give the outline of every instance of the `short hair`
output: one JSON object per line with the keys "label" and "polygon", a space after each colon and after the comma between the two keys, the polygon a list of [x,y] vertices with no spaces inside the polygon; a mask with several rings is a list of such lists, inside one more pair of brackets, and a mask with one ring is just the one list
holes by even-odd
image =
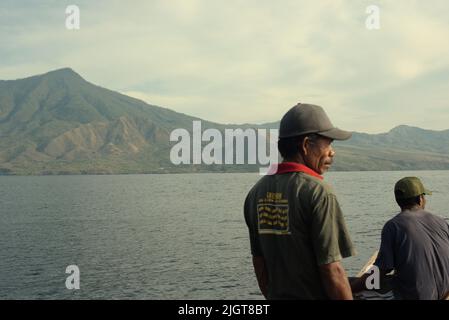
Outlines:
{"label": "short hair", "polygon": [[420,195],[414,197],[403,199],[398,199],[396,196],[396,201],[398,205],[402,208],[412,207],[416,205],[419,205],[420,201]]}
{"label": "short hair", "polygon": [[321,137],[317,134],[314,133],[298,136],[284,138],[280,138],[278,141],[278,148],[279,152],[284,159],[286,158],[290,158],[295,156],[299,153],[302,154],[302,149],[298,146],[302,145],[303,141],[307,137],[313,142],[319,139]]}

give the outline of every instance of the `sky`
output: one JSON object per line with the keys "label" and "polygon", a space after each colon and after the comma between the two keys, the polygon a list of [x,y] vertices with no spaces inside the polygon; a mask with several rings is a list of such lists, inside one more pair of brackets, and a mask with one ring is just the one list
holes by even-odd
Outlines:
{"label": "sky", "polygon": [[[127,1],[35,0],[22,1],[0,0],[0,79],[7,80],[22,78],[69,66],[90,82],[173,110],[219,123],[261,123],[278,121],[287,110],[299,102],[322,105],[336,127],[352,131],[372,133],[386,132],[398,125],[404,124],[434,130],[449,130],[449,2],[442,0],[419,1],[411,0],[370,1],[230,0],[139,0]],[[77,5],[80,10],[80,30],[66,29],[67,5]],[[373,17],[366,9],[372,5],[379,7],[379,29],[369,29],[365,23]]]}

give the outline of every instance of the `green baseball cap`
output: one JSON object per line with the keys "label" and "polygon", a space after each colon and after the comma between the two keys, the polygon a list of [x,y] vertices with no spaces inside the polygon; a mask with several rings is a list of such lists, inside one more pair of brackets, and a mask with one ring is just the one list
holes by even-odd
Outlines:
{"label": "green baseball cap", "polygon": [[425,188],[420,179],[416,177],[406,177],[401,179],[395,184],[394,191],[396,199],[406,199],[418,196],[423,194],[431,196],[432,192]]}
{"label": "green baseball cap", "polygon": [[336,140],[347,140],[352,136],[352,132],[345,131],[337,128],[333,125],[322,107],[316,105],[299,103],[291,108],[283,117],[280,122],[279,133],[279,138],[287,138],[307,134],[314,133]]}

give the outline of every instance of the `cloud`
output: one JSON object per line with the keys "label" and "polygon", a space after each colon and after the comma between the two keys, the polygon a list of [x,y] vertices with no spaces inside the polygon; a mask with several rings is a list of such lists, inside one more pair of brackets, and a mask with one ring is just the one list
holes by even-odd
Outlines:
{"label": "cloud", "polygon": [[[445,1],[434,1],[432,7],[420,1],[376,1],[380,8],[381,30],[372,31],[365,29],[366,9],[373,1],[278,1],[232,0],[225,2],[214,0],[194,0],[125,2],[119,1],[77,1],[81,11],[81,31],[69,31],[64,28],[65,6],[72,3],[64,1],[33,2],[32,6],[9,1],[0,3],[1,38],[4,44],[0,48],[0,73],[4,79],[21,77],[65,66],[70,66],[88,80],[105,87],[139,97],[150,103],[172,108],[178,111],[220,123],[265,122],[278,120],[287,109],[300,101],[324,105],[336,125],[353,130],[375,132],[385,131],[407,120],[410,125],[431,124],[430,117],[435,117],[434,128],[444,125],[437,119],[448,119],[442,114],[447,106],[449,90],[443,90],[444,83],[438,78],[430,79],[435,88],[428,88],[428,75],[449,68],[449,23],[445,15],[449,7]],[[399,112],[412,96],[418,101],[432,101],[424,118],[419,107],[410,107],[407,118]]]}

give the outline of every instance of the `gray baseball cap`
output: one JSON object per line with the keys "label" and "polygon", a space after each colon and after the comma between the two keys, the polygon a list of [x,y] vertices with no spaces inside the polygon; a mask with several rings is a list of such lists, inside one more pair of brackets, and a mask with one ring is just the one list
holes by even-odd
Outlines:
{"label": "gray baseball cap", "polygon": [[279,138],[287,138],[311,133],[315,133],[335,140],[347,140],[352,136],[352,132],[345,131],[334,127],[327,115],[322,107],[316,105],[299,103],[292,108],[281,118],[279,133]]}

